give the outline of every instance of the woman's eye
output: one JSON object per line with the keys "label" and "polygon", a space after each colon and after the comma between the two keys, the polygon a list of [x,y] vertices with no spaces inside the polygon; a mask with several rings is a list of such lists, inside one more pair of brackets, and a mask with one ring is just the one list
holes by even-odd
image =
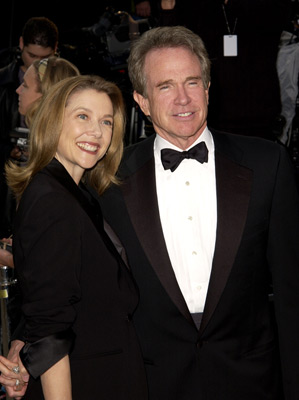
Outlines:
{"label": "woman's eye", "polygon": [[83,114],[79,114],[78,117],[81,119],[86,120],[87,119],[87,115]]}
{"label": "woman's eye", "polygon": [[111,126],[113,125],[112,121],[108,120],[103,120],[102,122],[104,125]]}

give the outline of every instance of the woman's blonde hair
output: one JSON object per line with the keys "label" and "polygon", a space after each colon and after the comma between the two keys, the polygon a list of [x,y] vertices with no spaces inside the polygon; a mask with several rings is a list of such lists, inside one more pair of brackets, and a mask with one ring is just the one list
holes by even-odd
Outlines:
{"label": "woman's blonde hair", "polygon": [[109,82],[98,76],[85,75],[76,77],[67,78],[53,86],[42,100],[34,118],[31,130],[30,139],[29,158],[26,167],[20,167],[10,162],[6,167],[6,175],[8,184],[15,194],[18,202],[32,177],[43,168],[54,158],[57,149],[64,119],[65,109],[70,96],[82,91],[91,89],[101,93],[106,93],[109,97],[113,106],[113,130],[111,143],[104,158],[91,169],[85,171],[82,180],[90,185],[100,194],[112,183],[118,183],[117,178],[115,177],[123,152],[123,138],[125,126],[125,112],[123,98],[120,89],[113,83]]}
{"label": "woman's blonde hair", "polygon": [[26,125],[30,128],[32,121],[34,115],[43,97],[49,90],[53,85],[68,77],[78,76],[80,73],[77,67],[67,60],[53,56],[48,58],[34,61],[32,65],[34,69],[36,78],[37,86],[37,92],[42,94],[42,96],[31,104],[26,114],[25,121],[26,119]]}

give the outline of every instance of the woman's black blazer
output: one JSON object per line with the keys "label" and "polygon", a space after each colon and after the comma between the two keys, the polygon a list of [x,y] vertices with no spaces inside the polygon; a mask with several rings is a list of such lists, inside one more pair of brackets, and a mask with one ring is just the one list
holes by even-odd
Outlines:
{"label": "woman's black blazer", "polygon": [[83,399],[100,398],[114,400],[141,400],[147,398],[147,393],[143,363],[132,320],[132,315],[138,303],[138,293],[131,274],[103,229],[103,220],[99,206],[86,189],[78,187],[61,164],[55,158],[50,164],[35,176],[25,191],[20,203],[16,218],[13,239],[15,266],[23,297],[23,312],[26,321],[24,335],[26,343],[21,356],[32,377],[30,380],[26,398],[31,400],[41,399],[39,377],[42,373],[69,352],[72,377],[73,399]]}

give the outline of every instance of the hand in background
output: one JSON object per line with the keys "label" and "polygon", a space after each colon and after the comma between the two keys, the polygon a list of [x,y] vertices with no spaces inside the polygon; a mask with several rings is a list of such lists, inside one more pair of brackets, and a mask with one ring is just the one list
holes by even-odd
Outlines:
{"label": "hand in background", "polygon": [[0,249],[0,266],[5,266],[14,267],[13,258],[12,254],[8,251],[6,250]]}
{"label": "hand in background", "polygon": [[[1,373],[0,378],[0,382],[5,388],[8,395],[16,400],[20,400],[24,395],[26,391],[29,379],[29,375],[22,363],[19,354],[20,351],[24,345],[24,341],[16,340],[12,341],[10,350],[8,354],[7,358],[0,356],[0,369]],[[15,373],[12,369],[15,367],[19,367],[19,373]],[[16,386],[17,381],[17,379],[20,382]]]}
{"label": "hand in background", "polygon": [[135,8],[136,10],[136,14],[139,16],[145,17],[149,17],[151,14],[151,6],[149,1],[143,1],[137,4],[136,4]]}
{"label": "hand in background", "polygon": [[[10,252],[4,248],[5,249],[0,249],[0,266],[7,266],[14,267],[13,257],[11,253],[12,252]],[[1,239],[1,240],[4,244],[6,243],[10,245],[11,247],[12,243],[12,239],[10,238],[6,239],[6,238]]]}
{"label": "hand in background", "polygon": [[20,158],[22,155],[22,150],[17,146],[16,146],[11,150],[10,157],[15,160],[21,159]]}
{"label": "hand in background", "polygon": [[174,8],[175,6],[175,0],[161,0],[161,8],[164,10],[170,10]]}

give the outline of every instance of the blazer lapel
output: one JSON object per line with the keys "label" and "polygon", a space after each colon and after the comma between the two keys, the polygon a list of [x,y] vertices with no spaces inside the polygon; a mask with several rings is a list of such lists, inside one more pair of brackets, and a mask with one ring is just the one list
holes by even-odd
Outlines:
{"label": "blazer lapel", "polygon": [[183,296],[178,285],[168,254],[159,217],[159,213],[156,190],[155,175],[154,158],[152,153],[152,157],[139,169],[133,174],[128,177],[122,185],[122,190],[130,218],[143,249],[164,288],[174,303],[187,320],[193,323],[193,321]]}
{"label": "blazer lapel", "polygon": [[[122,259],[121,255],[116,248],[111,239],[111,238],[104,229],[104,223],[102,213],[99,202],[96,199],[96,195],[94,191],[82,185],[81,190],[71,177],[66,170],[63,165],[54,158],[49,164],[45,167],[44,172],[49,174],[53,176],[61,185],[73,195],[89,217],[92,222],[105,243],[107,247],[113,255],[119,259]],[[125,260],[122,260],[126,265]]]}
{"label": "blazer lapel", "polygon": [[[103,231],[103,221],[99,204],[95,201],[93,201],[93,195],[89,194],[90,202],[88,199],[83,193],[66,170],[64,166],[58,161],[55,158],[45,167],[44,172],[49,174],[53,176],[61,185],[73,195],[80,204],[95,225],[98,231],[101,232]],[[88,192],[86,188],[82,189],[86,191],[86,196]]]}
{"label": "blazer lapel", "polygon": [[241,239],[245,224],[249,204],[252,180],[252,171],[236,162],[222,153],[217,148],[217,141],[215,141],[216,186],[217,192],[217,229],[215,249],[210,280],[200,331],[200,335],[206,327],[219,301],[231,271]]}

